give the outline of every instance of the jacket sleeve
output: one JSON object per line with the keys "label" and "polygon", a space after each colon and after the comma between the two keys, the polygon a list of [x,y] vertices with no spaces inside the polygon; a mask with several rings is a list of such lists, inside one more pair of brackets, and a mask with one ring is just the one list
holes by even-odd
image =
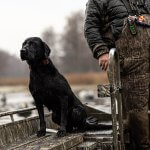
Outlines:
{"label": "jacket sleeve", "polygon": [[86,15],[84,27],[84,31],[85,37],[91,50],[92,50],[94,58],[98,59],[101,55],[109,52],[109,50],[106,43],[103,41],[102,32],[101,32],[103,27],[103,23],[101,19],[102,13],[104,10],[103,6],[103,2],[99,2],[98,4],[95,0],[89,0],[86,7]]}

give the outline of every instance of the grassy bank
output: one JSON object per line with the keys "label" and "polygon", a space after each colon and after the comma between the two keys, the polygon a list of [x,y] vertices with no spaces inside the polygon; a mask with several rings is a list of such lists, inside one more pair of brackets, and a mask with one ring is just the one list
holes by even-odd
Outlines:
{"label": "grassy bank", "polygon": [[85,85],[96,84],[104,84],[108,83],[107,74],[103,72],[99,73],[95,73],[91,72],[92,73],[82,73],[70,74],[66,74],[65,76],[70,84],[77,85],[83,85],[87,84]]}
{"label": "grassy bank", "polygon": [[[82,73],[66,74],[65,76],[70,84],[75,85],[84,85],[99,84],[104,84],[108,83],[108,81],[106,73],[102,72],[100,73]],[[28,78],[0,78],[0,84],[1,86],[6,85],[12,86],[15,85],[28,85]]]}

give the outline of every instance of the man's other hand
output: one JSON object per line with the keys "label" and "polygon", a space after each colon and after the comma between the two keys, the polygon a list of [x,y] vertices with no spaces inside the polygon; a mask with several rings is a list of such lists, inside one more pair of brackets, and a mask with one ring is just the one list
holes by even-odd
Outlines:
{"label": "man's other hand", "polygon": [[99,57],[99,64],[102,70],[106,71],[108,67],[109,63],[109,54],[107,53],[104,54]]}

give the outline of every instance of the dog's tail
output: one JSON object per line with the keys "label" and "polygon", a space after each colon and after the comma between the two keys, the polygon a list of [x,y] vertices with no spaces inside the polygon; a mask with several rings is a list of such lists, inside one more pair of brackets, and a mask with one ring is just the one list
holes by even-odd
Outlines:
{"label": "dog's tail", "polygon": [[96,118],[92,116],[91,116],[87,118],[86,117],[85,130],[108,130],[112,129],[112,125],[99,123],[97,118]]}

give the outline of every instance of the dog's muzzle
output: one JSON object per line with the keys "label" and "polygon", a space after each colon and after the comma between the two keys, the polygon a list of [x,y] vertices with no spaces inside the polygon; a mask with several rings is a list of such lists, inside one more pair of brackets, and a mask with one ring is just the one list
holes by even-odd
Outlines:
{"label": "dog's muzzle", "polygon": [[20,52],[20,56],[22,60],[28,60],[28,54],[26,50],[24,49],[23,48]]}

